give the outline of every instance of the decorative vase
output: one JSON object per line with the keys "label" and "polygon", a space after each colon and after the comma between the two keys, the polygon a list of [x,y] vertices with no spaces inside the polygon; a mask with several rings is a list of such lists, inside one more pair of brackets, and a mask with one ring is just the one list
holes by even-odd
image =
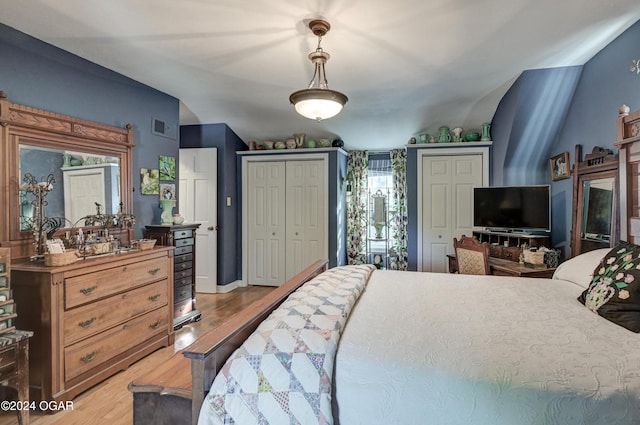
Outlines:
{"label": "decorative vase", "polygon": [[332,147],[343,148],[344,146],[344,142],[340,139],[334,139],[332,143]]}
{"label": "decorative vase", "polygon": [[183,223],[184,221],[184,217],[183,217],[178,213],[174,214],[173,215],[173,224],[174,224],[178,225]]}
{"label": "decorative vase", "polygon": [[478,141],[480,138],[480,134],[477,132],[469,132],[464,135],[464,139],[468,142]]}
{"label": "decorative vase", "polygon": [[480,140],[483,141],[489,141],[491,140],[490,131],[490,123],[483,123],[482,126],[482,136]]}
{"label": "decorative vase", "polygon": [[445,126],[439,128],[439,132],[438,141],[440,143],[447,143],[451,142],[451,135],[449,131],[449,128]]}
{"label": "decorative vase", "polygon": [[161,217],[161,224],[173,224],[173,218],[172,211],[176,204],[176,200],[160,199],[160,206],[162,210]]}
{"label": "decorative vase", "polygon": [[457,127],[453,129],[452,128],[451,132],[453,135],[453,142],[458,143],[463,141],[462,136],[463,129],[461,127]]}

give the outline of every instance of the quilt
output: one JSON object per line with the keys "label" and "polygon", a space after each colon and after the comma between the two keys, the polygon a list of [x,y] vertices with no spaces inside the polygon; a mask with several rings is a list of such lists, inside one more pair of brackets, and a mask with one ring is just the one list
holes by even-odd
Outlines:
{"label": "quilt", "polygon": [[350,265],[330,269],[303,285],[269,316],[229,359],[216,377],[200,412],[199,425],[225,424],[332,424],[332,378],[337,345],[349,315],[375,267],[371,265]]}

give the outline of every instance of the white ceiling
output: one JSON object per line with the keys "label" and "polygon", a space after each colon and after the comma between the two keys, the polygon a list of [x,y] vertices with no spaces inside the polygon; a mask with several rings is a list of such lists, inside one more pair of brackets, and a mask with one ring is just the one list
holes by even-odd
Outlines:
{"label": "white ceiling", "polygon": [[[403,146],[411,136],[424,131],[435,132],[440,125],[479,129],[482,122],[490,121],[502,96],[523,70],[583,64],[640,18],[639,0],[182,0],[113,0],[97,2],[82,0],[0,0],[0,22],[178,98],[181,103],[180,124],[226,123],[245,141],[289,138],[294,133],[306,132],[310,137],[343,138],[346,148],[379,150]],[[350,100],[340,115],[320,123],[298,116],[288,101],[289,93],[306,87],[313,73],[307,54],[316,49],[317,39],[306,26],[310,18],[326,18],[333,26],[321,44],[331,56],[326,68],[330,88],[346,93]]]}

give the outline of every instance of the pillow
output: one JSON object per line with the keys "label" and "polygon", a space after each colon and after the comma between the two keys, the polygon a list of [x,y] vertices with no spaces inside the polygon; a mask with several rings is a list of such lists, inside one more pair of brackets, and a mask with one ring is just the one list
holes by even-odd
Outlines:
{"label": "pillow", "polygon": [[589,286],[578,298],[586,307],[603,317],[634,332],[640,332],[640,246],[625,242],[621,242],[604,256],[594,271],[592,280]]}
{"label": "pillow", "polygon": [[603,258],[612,248],[603,248],[584,253],[570,259],[560,264],[555,271],[552,278],[555,279],[570,281],[585,289],[589,286],[593,277],[594,270]]}

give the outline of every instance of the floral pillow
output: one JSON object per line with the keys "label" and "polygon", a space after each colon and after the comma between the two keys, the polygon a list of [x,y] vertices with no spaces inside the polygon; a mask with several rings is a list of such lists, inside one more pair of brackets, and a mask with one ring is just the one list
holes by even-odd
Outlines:
{"label": "floral pillow", "polygon": [[586,307],[603,317],[634,332],[640,332],[640,246],[625,242],[621,243],[606,254],[594,271],[590,285],[578,298]]}

